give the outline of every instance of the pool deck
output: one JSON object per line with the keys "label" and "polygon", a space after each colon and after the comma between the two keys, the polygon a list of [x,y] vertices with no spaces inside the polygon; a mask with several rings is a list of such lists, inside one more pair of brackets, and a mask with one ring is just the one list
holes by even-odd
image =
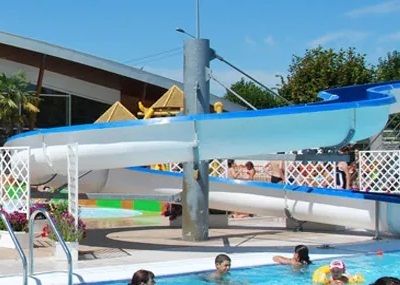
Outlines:
{"label": "pool deck", "polygon": [[[158,276],[197,271],[205,271],[214,269],[214,257],[220,253],[228,253],[232,259],[232,268],[260,265],[272,263],[272,255],[281,254],[291,256],[294,246],[298,244],[305,244],[310,247],[311,259],[328,258],[352,254],[375,253],[379,251],[391,251],[400,249],[400,240],[387,237],[378,241],[372,239],[374,233],[358,230],[342,230],[333,232],[311,231],[296,232],[285,229],[284,218],[258,217],[229,220],[229,227],[209,230],[209,240],[201,242],[182,241],[180,228],[169,228],[167,219],[159,217],[157,222],[152,225],[143,225],[106,229],[89,229],[87,238],[80,244],[80,259],[75,266],[73,279],[75,284],[86,282],[93,282],[129,279],[136,270],[143,268],[153,271]],[[67,284],[66,261],[56,261],[52,254],[51,242],[39,238],[35,242],[35,272],[40,272],[29,278],[29,284],[43,285],[56,284]],[[10,249],[0,248],[0,284],[22,284],[21,274],[22,270],[21,262],[15,251]]]}

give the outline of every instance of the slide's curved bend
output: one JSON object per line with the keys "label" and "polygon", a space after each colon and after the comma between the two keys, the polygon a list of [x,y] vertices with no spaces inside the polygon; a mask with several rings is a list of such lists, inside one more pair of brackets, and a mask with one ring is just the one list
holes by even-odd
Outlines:
{"label": "slide's curved bend", "polygon": [[[136,183],[128,176],[134,176],[141,181],[139,175],[125,174],[129,171],[121,168],[159,163],[192,161],[193,157],[193,148],[197,146],[200,159],[245,157],[299,149],[334,146],[348,140],[353,142],[370,137],[380,132],[385,125],[389,114],[398,110],[395,97],[399,95],[400,82],[392,82],[344,87],[324,91],[319,94],[323,101],[312,104],[263,110],[216,114],[204,114],[188,116],[84,125],[39,130],[25,133],[12,137],[7,141],[6,146],[31,146],[31,180],[34,184],[44,182],[55,175],[62,176],[66,174],[67,144],[78,143],[79,167],[81,172],[95,171],[82,179],[81,190],[93,192],[134,192]],[[282,194],[260,192],[256,194],[246,193],[245,187],[234,190],[236,183],[219,183],[219,188],[231,185],[231,196],[210,194],[210,204],[222,209],[251,211],[261,213],[270,213],[269,209],[278,209],[282,212]],[[292,211],[295,215],[300,206],[305,210],[298,211],[297,217],[318,220],[325,216],[324,210],[313,211],[319,207],[324,207],[327,212],[339,210],[334,207],[329,211],[325,202],[315,202],[305,194],[294,197]],[[147,192],[164,186],[161,178],[158,186],[153,188],[143,181],[144,186],[149,186]],[[149,179],[158,181],[161,176],[154,173]],[[246,203],[246,199],[253,201],[258,200],[257,206]],[[125,173],[117,179],[113,179],[112,174]],[[372,212],[367,208],[367,215],[373,217]],[[351,203],[350,209],[358,208]],[[364,215],[358,215],[357,220]]]}

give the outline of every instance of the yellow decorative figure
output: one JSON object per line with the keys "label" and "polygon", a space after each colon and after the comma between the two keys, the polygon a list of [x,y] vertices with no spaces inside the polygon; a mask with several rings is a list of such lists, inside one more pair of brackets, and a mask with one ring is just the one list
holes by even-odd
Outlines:
{"label": "yellow decorative figure", "polygon": [[222,113],[223,111],[223,103],[219,101],[218,101],[213,104],[213,108],[216,113]]}
{"label": "yellow decorative figure", "polygon": [[144,107],[144,106],[141,101],[138,102],[138,106],[140,110],[141,111],[142,111],[144,115],[143,119],[147,119],[152,117],[154,113],[154,109],[150,107],[151,108],[148,108]]}

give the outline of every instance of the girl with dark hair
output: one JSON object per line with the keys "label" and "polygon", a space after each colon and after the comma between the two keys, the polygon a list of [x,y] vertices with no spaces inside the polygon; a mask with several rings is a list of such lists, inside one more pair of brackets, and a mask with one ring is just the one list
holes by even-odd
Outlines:
{"label": "girl with dark hair", "polygon": [[308,265],[312,263],[309,257],[309,251],[306,245],[297,245],[294,250],[293,258],[289,258],[281,256],[275,256],[273,257],[273,261],[280,264],[297,266],[301,266]]}
{"label": "girl with dark hair", "polygon": [[153,285],[156,283],[154,279],[155,278],[154,274],[150,271],[141,269],[141,270],[136,271],[133,276],[130,284],[128,285]]}
{"label": "girl with dark hair", "polygon": [[251,161],[247,161],[245,165],[246,170],[246,174],[244,178],[246,180],[253,180],[255,176],[256,172],[254,165]]}

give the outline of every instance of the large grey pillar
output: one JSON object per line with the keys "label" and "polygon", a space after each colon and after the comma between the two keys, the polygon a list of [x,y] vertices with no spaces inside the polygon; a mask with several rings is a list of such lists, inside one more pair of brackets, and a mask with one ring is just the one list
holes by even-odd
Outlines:
{"label": "large grey pillar", "polygon": [[[209,176],[208,161],[199,161],[199,151],[198,147],[194,147],[193,152],[194,160],[183,164],[184,171],[182,199],[182,236],[184,240],[193,241],[202,241],[208,239],[208,218]],[[203,39],[190,39],[185,41],[184,48],[184,78],[185,110],[185,115],[204,113],[208,113],[210,108],[209,83],[206,69],[209,65],[211,51],[209,47],[209,40]],[[193,140],[202,140],[197,135],[197,126],[195,122],[193,125],[194,135]]]}

